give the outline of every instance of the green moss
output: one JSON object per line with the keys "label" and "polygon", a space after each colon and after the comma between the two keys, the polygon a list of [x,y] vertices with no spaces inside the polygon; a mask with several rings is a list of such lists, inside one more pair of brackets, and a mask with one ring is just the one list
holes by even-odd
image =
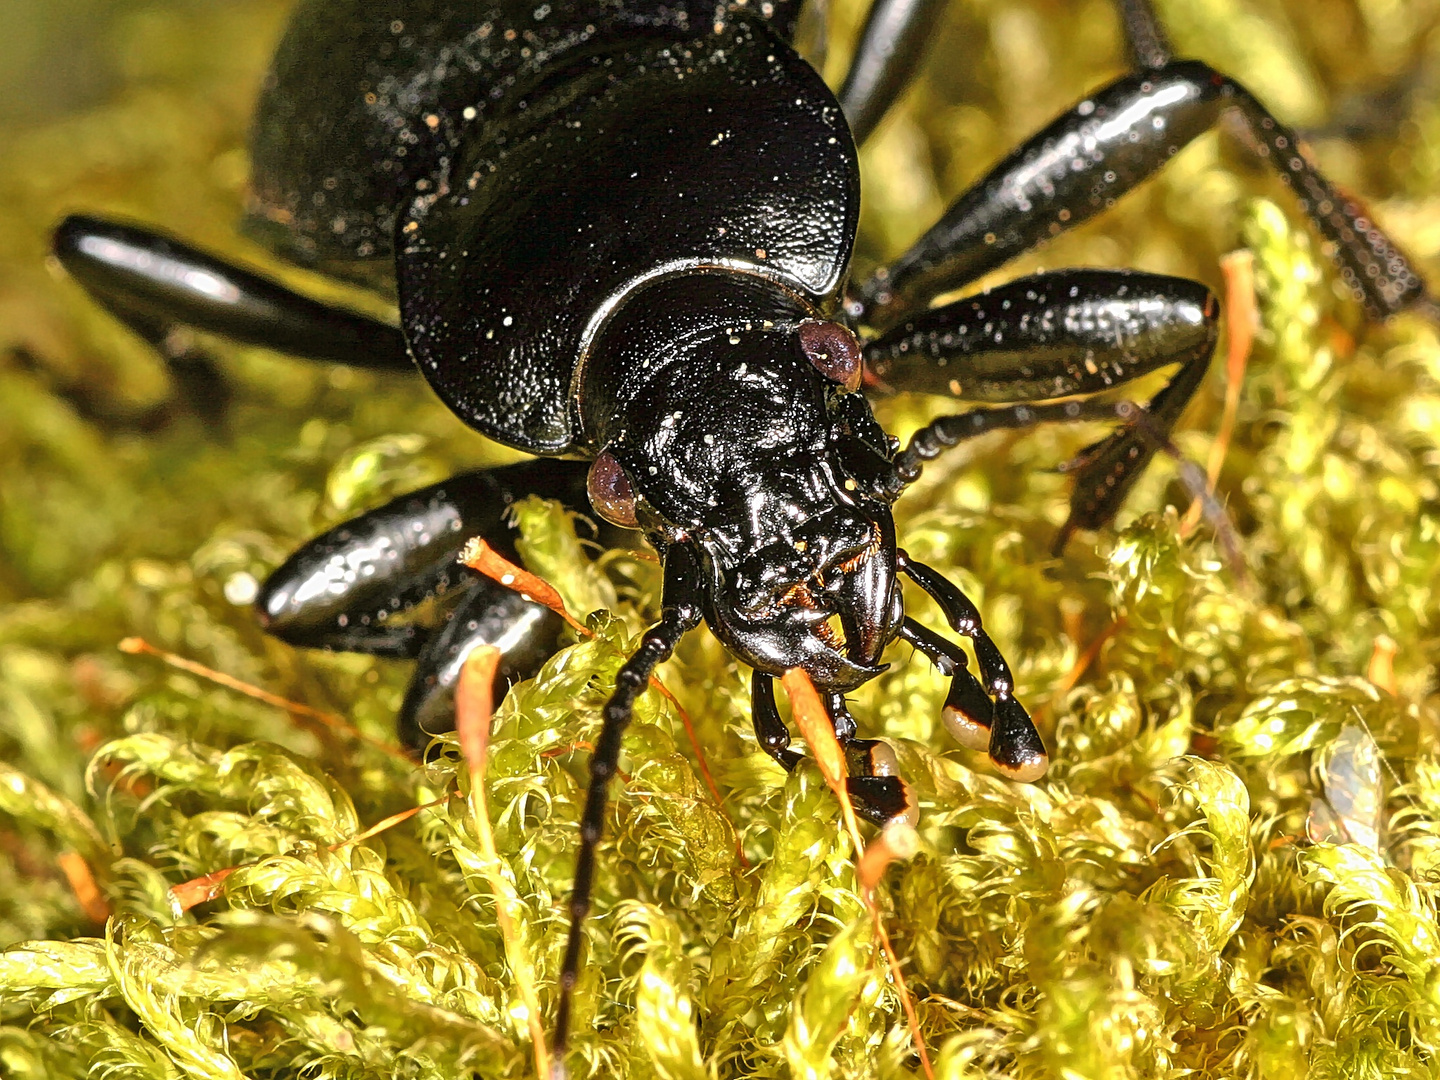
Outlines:
{"label": "green moss", "polygon": [[[7,1076],[519,1077],[532,1071],[528,1028],[467,803],[468,777],[447,758],[425,769],[114,646],[133,634],[388,737],[407,671],[366,657],[297,653],[261,636],[244,604],[255,583],[314,531],[456,468],[511,457],[471,436],[412,382],[295,363],[262,351],[214,344],[236,396],[226,429],[208,430],[154,358],[44,265],[46,227],[65,209],[92,208],[150,220],[328,296],[340,288],[277,266],[233,234],[244,185],[243,127],[287,4],[33,2],[0,48],[7,73],[0,183],[0,855],[0,1070]],[[1067,498],[1054,471],[1099,429],[998,436],[938,461],[899,507],[903,542],[976,598],[1054,752],[1050,778],[1029,788],[1000,781],[937,724],[944,682],[904,649],[852,705],[867,733],[889,736],[921,803],[920,853],[886,873],[880,902],[915,998],[937,1077],[1434,1076],[1440,1032],[1436,871],[1440,856],[1440,759],[1435,722],[1440,570],[1440,347],[1435,326],[1408,316],[1374,328],[1344,299],[1287,194],[1224,135],[1201,138],[1152,184],[1004,273],[1075,264],[1127,265],[1199,278],[1219,290],[1218,255],[1242,243],[1255,253],[1261,324],[1219,488],[1239,531],[1248,581],[1225,564],[1205,529],[1182,536],[1187,496],[1163,460],[1138,485],[1117,528],[1048,556]],[[878,960],[838,808],[816,769],[785,776],[750,735],[745,674],[703,630],[661,672],[696,727],[724,803],[714,804],[675,708],[647,693],[626,739],[576,1006],[575,1072],[643,1078],[918,1076],[899,1001]],[[1363,140],[1317,139],[1316,155],[1440,279],[1440,140],[1433,2],[1166,0],[1163,12],[1182,48],[1237,74],[1297,125],[1365,114],[1365,94],[1396,84],[1420,88]],[[658,568],[631,553],[594,554],[553,507],[522,505],[523,554],[591,628],[509,696],[496,718],[487,781],[493,831],[544,1007],[553,1010],[587,755],[615,670],[656,606]],[[866,149],[861,269],[902,249],[953,196],[1024,135],[1119,69],[1119,32],[1101,1],[985,0],[954,5],[926,77]],[[1365,775],[1336,757],[1358,726],[1382,753],[1379,848],[1307,841],[1314,800]],[[1206,461],[1225,389],[1218,363],[1176,441]],[[79,901],[63,853],[81,855],[112,915],[102,924]],[[170,886],[233,867],[216,899],[179,912]],[[881,404],[886,427],[903,436],[943,406],[904,398]],[[864,4],[844,0],[827,73],[837,77]],[[1389,640],[1398,695],[1367,682],[1373,652]],[[342,842],[391,814],[425,804],[416,816],[358,845]],[[48,70],[89,71],[62,96]],[[915,616],[938,627],[938,613],[916,596]]]}

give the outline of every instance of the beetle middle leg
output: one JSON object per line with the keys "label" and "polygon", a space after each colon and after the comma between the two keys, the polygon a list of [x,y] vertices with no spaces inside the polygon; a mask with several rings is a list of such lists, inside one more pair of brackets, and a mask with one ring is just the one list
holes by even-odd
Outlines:
{"label": "beetle middle leg", "polygon": [[779,712],[776,702],[772,676],[755,669],[752,673],[752,723],[755,735],[761,748],[787,771],[792,771],[802,758],[801,754],[791,749],[792,736]]}
{"label": "beetle middle leg", "polygon": [[[1115,517],[1122,500],[1199,386],[1213,349],[1217,305],[1204,287],[1174,279],[1068,271],[1026,280],[932,311],[924,310],[937,295],[962,286],[1101,211],[1160,168],[1176,152],[1232,110],[1245,121],[1260,156],[1270,161],[1295,193],[1350,290],[1375,320],[1409,307],[1440,311],[1402,251],[1300,153],[1297,140],[1243,86],[1196,60],[1175,60],[1148,0],[1118,0],[1132,62],[1138,70],[1100,89],[1033,136],[960,197],[910,249],[861,285],[847,300],[847,312],[857,321],[887,332],[865,350],[871,380],[899,389],[946,393],[976,401],[1036,401],[1099,391],[1171,362],[1181,368],[1135,423],[1087,449],[1075,464],[1076,481],[1070,514],[1056,545],[1057,551],[1077,528],[1099,528]],[[1016,409],[1004,414],[972,414],[976,429],[1080,417],[1048,410]],[[911,21],[891,37],[898,42],[929,16],[922,0],[891,0]],[[875,64],[872,27],[867,23],[852,80]],[[848,110],[862,116],[881,95],[858,93]],[[886,69],[891,100],[900,81],[895,69]],[[910,453],[907,467],[914,473],[919,459]]]}
{"label": "beetle middle leg", "polygon": [[911,79],[940,13],[946,7],[946,0],[873,0],[843,85],[837,95],[856,145],[863,143]]}
{"label": "beetle middle leg", "polygon": [[157,348],[176,327],[190,327],[305,358],[382,371],[414,372],[399,329],[354,311],[308,298],[276,282],[155,230],[84,215],[71,215],[56,228],[52,242],[55,256],[72,276],[107,310]]}
{"label": "beetle middle leg", "polygon": [[[1069,519],[1062,530],[1057,547],[1077,528],[1099,528],[1114,517],[1125,495],[1189,403],[1206,372],[1217,337],[1218,303],[1206,287],[1183,279],[1121,271],[1069,270],[1026,278],[918,315],[865,347],[866,363],[872,379],[892,388],[950,395],[979,402],[1029,402],[1100,393],[1177,362],[1180,369],[1151,401],[1141,426],[1140,418],[1084,451],[1074,466],[1076,480]],[[1032,408],[967,413],[971,426],[929,446],[922,436],[897,463],[897,482],[908,483],[918,475],[919,459],[934,456],[942,446],[995,427],[1026,426],[1045,420],[1094,419],[1094,409]],[[935,433],[959,423],[949,418],[926,431]],[[1113,406],[1100,409],[1099,415],[1115,416]]]}

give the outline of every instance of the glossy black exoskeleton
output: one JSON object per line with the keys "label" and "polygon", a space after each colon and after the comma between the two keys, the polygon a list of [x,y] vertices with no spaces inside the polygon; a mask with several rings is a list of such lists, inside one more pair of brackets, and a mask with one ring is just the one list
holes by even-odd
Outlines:
{"label": "glossy black exoskeleton", "polygon": [[[529,676],[557,645],[555,616],[456,565],[456,552],[472,534],[513,553],[503,510],[517,496],[539,492],[641,532],[664,560],[661,616],[619,673],[592,760],[556,1029],[562,1050],[607,790],[635,698],[683,634],[703,621],[753,671],[753,718],[759,744],[789,769],[799,760],[774,701],[773,678],[802,667],[822,690],[851,763],[856,804],[877,822],[906,812],[906,793],[881,745],[859,739],[843,695],[880,673],[886,645],[904,639],[953,680],[944,715],[950,731],[1016,780],[1039,779],[1046,753],[976,608],[955,586],[898,548],[890,506],[929,458],[976,433],[1049,421],[1118,417],[1123,425],[1081,457],[1066,535],[1106,524],[1199,385],[1214,346],[1218,305],[1203,285],[1112,270],[1071,270],[1026,279],[931,310],[929,302],[1106,207],[1227,111],[1236,111],[1293,189],[1357,297],[1376,319],[1429,299],[1407,260],[1301,156],[1294,137],[1239,85],[1196,61],[1174,61],[1144,0],[1122,0],[1136,71],[1095,92],[1000,163],[898,261],[846,291],[860,193],[855,151],[905,83],[940,5],[938,0],[876,0],[846,83],[835,96],[790,46],[799,0],[716,3],[697,0],[301,0],[262,94],[255,127],[252,231],[285,257],[397,295],[401,329],[313,301],[149,230],[76,216],[56,232],[57,255],[110,311],[156,343],[181,323],[322,360],[422,373],[446,404],[474,429],[542,460],[460,475],[357,518],[304,546],[266,582],[256,604],[268,630],[291,643],[419,660],[400,724],[412,746],[447,726],[462,658],[481,642],[499,646],[508,678]],[[932,423],[898,454],[859,391],[863,383],[997,404]],[[959,646],[904,616],[902,575],[933,597],[976,654],[978,679]],[[1148,407],[1080,400],[1169,364],[1179,369]],[[434,628],[394,618],[439,595],[451,600]]]}

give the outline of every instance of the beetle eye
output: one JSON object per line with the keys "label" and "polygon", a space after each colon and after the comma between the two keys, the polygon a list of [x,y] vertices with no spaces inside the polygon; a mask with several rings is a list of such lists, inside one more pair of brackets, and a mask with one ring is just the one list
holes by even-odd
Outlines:
{"label": "beetle eye", "polygon": [[630,528],[639,527],[636,512],[636,498],[630,481],[619,461],[609,450],[604,450],[597,456],[588,473],[587,488],[590,501],[597,512],[607,520],[618,526]]}
{"label": "beetle eye", "polygon": [[799,325],[800,346],[809,360],[826,377],[853,392],[860,387],[863,366],[863,359],[859,342],[849,330],[833,321],[806,320]]}

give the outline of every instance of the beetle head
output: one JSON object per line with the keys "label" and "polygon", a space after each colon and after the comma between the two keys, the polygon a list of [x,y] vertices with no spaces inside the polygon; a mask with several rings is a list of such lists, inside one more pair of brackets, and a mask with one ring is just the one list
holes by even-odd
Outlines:
{"label": "beetle head", "polygon": [[895,531],[889,504],[872,479],[889,456],[883,436],[859,394],[859,346],[844,327],[810,318],[785,321],[732,321],[707,333],[693,330],[683,339],[684,358],[650,374],[624,411],[626,425],[609,439],[590,472],[590,496],[597,511],[615,523],[640,527],[658,548],[692,544],[704,576],[704,613],[713,633],[741,659],[767,674],[802,667],[820,687],[840,691],[858,686],[884,669],[878,658],[904,618],[895,571]]}

